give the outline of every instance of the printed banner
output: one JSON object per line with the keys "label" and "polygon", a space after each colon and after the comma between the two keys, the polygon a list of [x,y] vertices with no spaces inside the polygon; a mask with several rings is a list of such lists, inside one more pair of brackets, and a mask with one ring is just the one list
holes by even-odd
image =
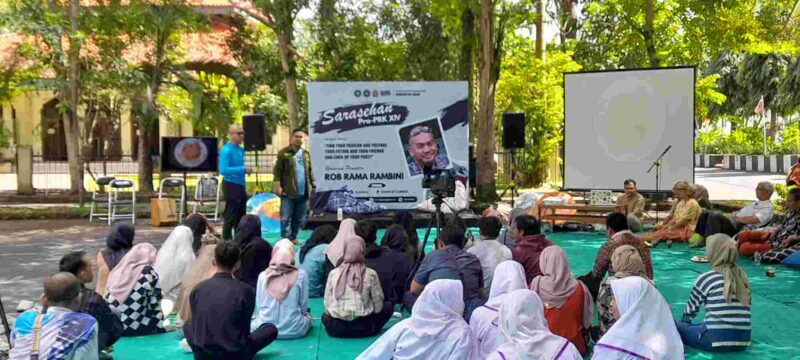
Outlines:
{"label": "printed banner", "polygon": [[468,155],[469,139],[467,82],[313,82],[308,85],[310,148],[315,179],[319,190],[337,190],[347,186],[361,199],[370,199],[391,209],[410,209],[431,196],[422,187],[423,164],[432,164],[434,170],[453,169],[463,181],[468,177]]}

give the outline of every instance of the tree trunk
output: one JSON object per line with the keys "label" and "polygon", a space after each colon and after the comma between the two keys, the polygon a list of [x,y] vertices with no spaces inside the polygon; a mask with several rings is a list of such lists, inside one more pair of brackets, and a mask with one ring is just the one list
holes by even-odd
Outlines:
{"label": "tree trunk", "polygon": [[577,0],[562,0],[562,11],[561,18],[563,23],[561,25],[563,37],[568,40],[577,38],[578,20]]}
{"label": "tree trunk", "polygon": [[479,20],[478,29],[479,37],[478,70],[478,112],[476,118],[476,128],[477,136],[480,140],[477,146],[477,164],[478,168],[477,181],[477,196],[480,201],[493,201],[497,198],[495,177],[496,169],[496,164],[494,160],[494,153],[496,145],[494,122],[494,98],[495,94],[494,69],[494,37],[493,33],[495,5],[493,0],[480,0]]}
{"label": "tree trunk", "polygon": [[544,40],[544,24],[545,14],[544,7],[545,0],[537,0],[536,3],[537,20],[536,21],[536,42],[535,55],[537,59],[544,61],[545,57]]}
{"label": "tree trunk", "polygon": [[151,145],[149,139],[150,131],[146,117],[140,117],[138,129],[139,130],[138,137],[138,167],[139,191],[153,193],[153,164],[149,149]]}
{"label": "tree trunk", "polygon": [[473,85],[474,49],[475,30],[474,23],[474,14],[471,6],[466,5],[462,13],[462,30],[461,61],[459,71],[459,79],[467,81],[468,85],[468,113],[470,128],[471,142],[476,136],[475,126],[473,113],[474,107],[474,89]]}
{"label": "tree trunk", "polygon": [[292,29],[283,29],[284,31],[277,34],[279,45],[279,50],[281,57],[282,69],[284,73],[284,83],[288,108],[288,120],[289,128],[293,129],[297,127],[298,121],[297,117],[299,104],[296,76],[296,67],[291,48],[292,36]]}
{"label": "tree trunk", "polygon": [[645,25],[643,31],[643,35],[647,54],[649,59],[650,67],[660,67],[660,61],[658,58],[654,41],[654,10],[654,0],[647,0],[645,10]]}
{"label": "tree trunk", "polygon": [[[70,176],[70,193],[79,193],[83,187],[83,177],[82,160],[80,154],[80,139],[78,109],[80,94],[79,78],[80,74],[80,63],[79,65],[80,47],[78,43],[70,40],[68,54],[68,80],[66,97],[69,109],[67,114],[63,117],[65,131],[67,154]],[[68,18],[70,23],[70,35],[76,36],[78,29],[79,0],[69,0]]]}

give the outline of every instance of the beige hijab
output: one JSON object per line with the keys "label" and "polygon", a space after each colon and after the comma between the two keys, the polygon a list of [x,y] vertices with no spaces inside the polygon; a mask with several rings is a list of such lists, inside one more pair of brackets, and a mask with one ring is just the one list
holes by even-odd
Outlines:
{"label": "beige hijab", "polygon": [[190,296],[197,284],[212,277],[217,269],[213,265],[214,256],[216,245],[204,245],[201,248],[196,259],[191,266],[181,285],[180,293],[176,302],[175,306],[178,310],[178,316],[184,321],[191,320]]}
{"label": "beige hijab", "polygon": [[299,273],[298,269],[294,262],[295,249],[293,243],[287,239],[282,239],[277,243],[273,249],[271,259],[269,266],[265,271],[265,284],[268,294],[278,301],[281,301],[286,298],[297,280]]}
{"label": "beige hijab", "polygon": [[630,276],[646,276],[646,270],[642,259],[637,249],[630,245],[623,245],[616,248],[611,257],[611,263],[614,270],[614,276],[617,278],[622,278]]}
{"label": "beige hijab", "polygon": [[741,303],[747,306],[751,304],[751,290],[748,278],[746,274],[736,263],[738,255],[736,248],[730,237],[726,234],[720,233],[708,237],[706,241],[706,254],[710,262],[712,269],[722,275],[724,279],[724,295],[726,302],[730,303],[734,296]]}
{"label": "beige hijab", "polygon": [[341,269],[334,295],[336,299],[340,298],[344,293],[347,285],[355,291],[361,293],[363,286],[363,280],[366,272],[365,257],[365,253],[366,249],[364,240],[355,234],[355,220],[351,219],[345,219],[340,225],[338,233],[326,250],[326,255],[333,265]]}

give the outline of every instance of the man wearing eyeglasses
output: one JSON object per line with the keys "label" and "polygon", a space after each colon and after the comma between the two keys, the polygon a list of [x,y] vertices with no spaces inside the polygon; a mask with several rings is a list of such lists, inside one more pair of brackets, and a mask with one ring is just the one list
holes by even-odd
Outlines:
{"label": "man wearing eyeglasses", "polygon": [[412,159],[408,164],[411,177],[422,174],[423,167],[427,164],[432,163],[432,170],[439,170],[447,168],[449,161],[446,154],[440,154],[438,151],[438,145],[436,140],[430,127],[426,126],[416,126],[410,131],[407,149]]}
{"label": "man wearing eyeglasses", "polygon": [[226,204],[223,216],[224,220],[222,235],[224,240],[228,240],[232,239],[232,230],[236,228],[241,217],[245,215],[247,198],[245,175],[252,172],[251,168],[245,166],[244,156],[245,152],[241,145],[244,140],[244,130],[240,124],[232,124],[229,128],[229,135],[230,141],[224,145],[220,153],[220,167],[219,171],[223,178],[222,188]]}

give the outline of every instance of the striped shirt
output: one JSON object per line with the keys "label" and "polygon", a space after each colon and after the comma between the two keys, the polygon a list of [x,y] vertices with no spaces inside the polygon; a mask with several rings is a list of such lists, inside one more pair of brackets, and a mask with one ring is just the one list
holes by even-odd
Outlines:
{"label": "striped shirt", "polygon": [[726,302],[724,294],[724,277],[719,273],[713,270],[702,274],[698,277],[691,292],[689,300],[684,311],[684,319],[691,319],[697,315],[701,305],[705,304],[705,316],[704,323],[710,334],[712,347],[747,347],[750,343],[751,321],[750,306],[745,306],[734,297],[730,303]]}

